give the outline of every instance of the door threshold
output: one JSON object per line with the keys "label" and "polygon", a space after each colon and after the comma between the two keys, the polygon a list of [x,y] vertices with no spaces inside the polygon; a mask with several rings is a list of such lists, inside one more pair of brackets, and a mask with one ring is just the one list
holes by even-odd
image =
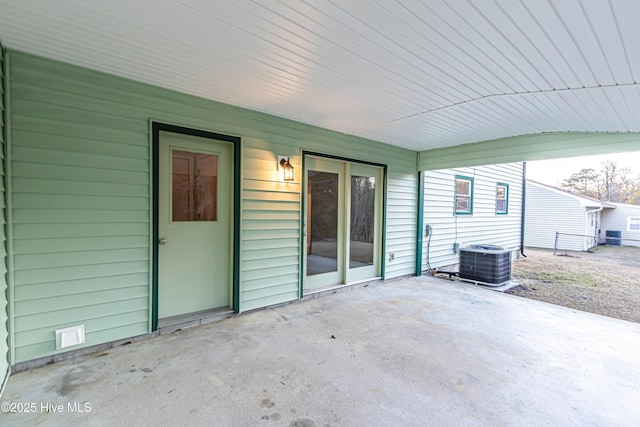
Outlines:
{"label": "door threshold", "polygon": [[177,331],[183,329],[222,320],[233,316],[233,310],[228,307],[221,307],[219,308],[211,309],[180,315],[164,318],[158,320],[158,331],[160,335]]}
{"label": "door threshold", "polygon": [[370,284],[381,283],[383,278],[379,277],[375,277],[373,278],[365,279],[344,284],[345,283],[340,284],[332,285],[326,287],[303,290],[303,295],[302,299],[312,298],[318,296],[322,296],[327,294],[331,294],[345,290],[369,286]]}

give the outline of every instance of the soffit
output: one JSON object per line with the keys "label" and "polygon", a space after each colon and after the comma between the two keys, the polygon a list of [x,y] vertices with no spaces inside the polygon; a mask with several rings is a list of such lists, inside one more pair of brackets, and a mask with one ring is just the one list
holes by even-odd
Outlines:
{"label": "soffit", "polygon": [[418,151],[515,136],[555,132],[640,132],[640,49],[639,2],[632,0],[526,0],[322,1],[99,0],[0,0],[0,38],[7,48],[28,52],[194,95]]}

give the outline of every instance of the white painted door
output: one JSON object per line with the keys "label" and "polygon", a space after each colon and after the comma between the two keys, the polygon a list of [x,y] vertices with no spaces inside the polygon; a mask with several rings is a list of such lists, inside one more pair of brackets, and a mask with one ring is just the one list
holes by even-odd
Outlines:
{"label": "white painted door", "polygon": [[158,319],[210,309],[229,306],[232,285],[231,280],[232,205],[233,195],[232,172],[232,144],[211,139],[166,132],[161,132],[159,144],[158,223]]}

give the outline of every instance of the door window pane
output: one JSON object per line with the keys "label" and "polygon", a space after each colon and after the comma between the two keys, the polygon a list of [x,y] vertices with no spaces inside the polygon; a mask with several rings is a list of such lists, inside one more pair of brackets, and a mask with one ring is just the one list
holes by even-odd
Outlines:
{"label": "door window pane", "polygon": [[351,203],[350,226],[350,251],[349,268],[355,268],[369,265],[373,265],[374,244],[375,206],[375,177],[351,176]]}
{"label": "door window pane", "polygon": [[339,199],[338,174],[309,170],[308,174],[307,221],[307,276],[337,271],[338,245],[338,203]]}
{"label": "door window pane", "polygon": [[217,176],[218,156],[177,150],[172,150],[172,221],[217,221]]}

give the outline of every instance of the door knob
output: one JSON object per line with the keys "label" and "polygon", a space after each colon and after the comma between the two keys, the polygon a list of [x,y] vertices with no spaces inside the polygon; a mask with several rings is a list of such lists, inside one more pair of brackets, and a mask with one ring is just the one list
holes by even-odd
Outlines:
{"label": "door knob", "polygon": [[158,243],[160,245],[165,245],[167,243],[167,239],[165,238],[159,238]]}

